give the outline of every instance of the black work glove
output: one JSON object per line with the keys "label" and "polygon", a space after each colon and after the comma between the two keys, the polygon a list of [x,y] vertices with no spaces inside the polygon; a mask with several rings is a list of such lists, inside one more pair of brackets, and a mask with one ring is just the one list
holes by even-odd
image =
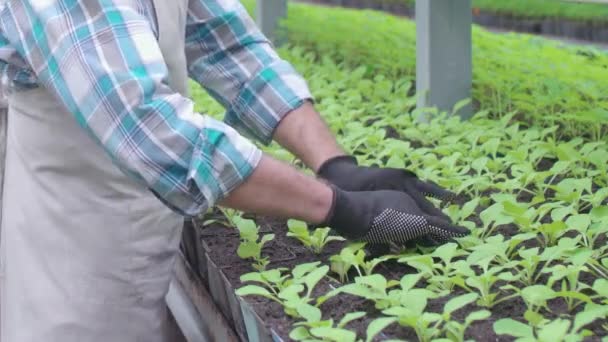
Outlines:
{"label": "black work glove", "polygon": [[469,234],[469,229],[452,224],[441,216],[429,215],[419,208],[414,199],[404,192],[387,190],[354,192],[344,191],[332,185],[334,195],[332,207],[323,226],[328,226],[346,238],[353,240],[365,241],[371,244],[404,243],[425,236],[439,242],[446,242],[455,237],[461,237]]}
{"label": "black work glove", "polygon": [[358,165],[356,158],[349,156],[338,156],[330,159],[323,163],[317,172],[317,176],[337,186],[342,190],[351,191],[394,190],[405,192],[414,200],[418,207],[424,211],[429,215],[442,217],[447,220],[449,220],[447,216],[424,197],[428,196],[443,200],[452,200],[456,198],[455,194],[442,188],[433,182],[426,182],[419,179],[415,174],[408,170],[391,168],[367,167]]}

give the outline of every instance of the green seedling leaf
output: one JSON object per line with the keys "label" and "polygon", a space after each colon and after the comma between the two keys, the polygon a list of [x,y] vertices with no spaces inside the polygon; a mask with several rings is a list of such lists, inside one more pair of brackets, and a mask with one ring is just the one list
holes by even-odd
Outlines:
{"label": "green seedling leaf", "polygon": [[475,301],[479,296],[475,293],[469,293],[462,295],[458,296],[451,299],[445,304],[444,309],[444,319],[449,320],[451,315],[454,311],[458,310]]}
{"label": "green seedling leaf", "polygon": [[551,174],[560,174],[564,172],[569,168],[572,163],[568,161],[564,161],[560,160],[555,163],[550,170]]}
{"label": "green seedling leaf", "polygon": [[[409,274],[404,276],[403,276],[400,281],[401,289],[406,291],[414,288],[416,284],[420,281],[422,275],[418,274]],[[384,279],[384,277],[381,278]]]}
{"label": "green seedling leaf", "polygon": [[278,299],[274,296],[266,289],[262,287],[254,285],[247,285],[245,286],[240,288],[235,291],[235,293],[239,296],[244,296],[255,295],[264,297],[278,301]]}
{"label": "green seedling leaf", "polygon": [[265,234],[262,238],[260,244],[262,246],[266,243],[274,239],[275,238],[275,234]]}
{"label": "green seedling leaf", "polygon": [[539,326],[544,322],[547,320],[540,314],[536,312],[530,310],[526,310],[524,314],[524,318],[533,326]]}
{"label": "green seedling leaf", "polygon": [[466,318],[463,324],[457,321],[453,320],[446,320],[444,313],[444,319],[445,323],[444,328],[446,331],[446,335],[449,341],[464,341],[465,333],[467,329],[473,322],[486,319],[492,314],[487,310],[481,310],[470,313]]}
{"label": "green seedling leaf", "polygon": [[480,217],[485,227],[489,227],[491,223],[498,225],[512,223],[513,221],[512,217],[508,216],[503,213],[503,207],[502,203],[495,203],[480,213]]}
{"label": "green seedling leaf", "polygon": [[556,297],[556,292],[544,285],[533,285],[525,288],[521,291],[521,295],[524,300],[525,301],[534,307],[545,307],[547,301]]}
{"label": "green seedling leaf", "polygon": [[235,216],[232,220],[236,225],[239,232],[241,236],[247,239],[257,239],[258,231],[257,225],[254,221],[249,219],[245,219],[239,216]]}
{"label": "green seedling leaf", "polygon": [[306,223],[302,221],[293,219],[289,219],[287,223],[289,231],[295,234],[308,234],[308,227]]}
{"label": "green seedling leaf", "polygon": [[304,290],[304,286],[300,284],[291,284],[280,290],[279,297],[280,298],[286,300],[293,300],[300,299],[300,293]]}
{"label": "green seedling leaf", "polygon": [[589,215],[594,221],[600,222],[604,222],[608,221],[608,205],[603,205],[601,206],[594,207],[590,212]]}
{"label": "green seedling leaf", "polygon": [[585,214],[577,214],[579,215],[574,215],[569,217],[566,221],[566,226],[567,224],[568,228],[576,230],[580,232],[584,232],[587,230],[591,223],[591,219],[589,215]]}
{"label": "green seedling leaf", "polygon": [[459,216],[461,220],[467,219],[469,217],[474,213],[476,208],[479,206],[480,199],[481,198],[477,197],[473,199],[464,204],[460,210]]}
{"label": "green seedling leaf", "polygon": [[586,263],[590,261],[594,254],[594,250],[593,250],[589,248],[578,248],[568,259],[572,264],[580,270],[583,270],[583,267]]}
{"label": "green seedling leaf", "polygon": [[310,333],[316,337],[321,338],[325,341],[346,342],[352,342],[356,341],[356,333],[354,332],[342,329],[326,327],[321,327],[315,328],[310,329]]}
{"label": "green seedling leaf", "polygon": [[296,310],[298,314],[308,322],[316,322],[321,320],[322,316],[321,310],[318,308],[312,305],[306,303],[302,303],[296,307]]}
{"label": "green seedling leaf", "polygon": [[367,312],[350,312],[352,313],[347,313],[341,320],[338,324],[339,329],[340,328],[344,328],[349,322],[356,320],[365,316]]}
{"label": "green seedling leaf", "polygon": [[252,241],[245,241],[247,242],[242,242],[239,246],[237,250],[237,254],[240,258],[245,259],[250,258],[259,257],[260,253],[260,249],[258,244],[256,242]]}
{"label": "green seedling leaf", "polygon": [[457,255],[457,251],[458,245],[455,243],[448,243],[438,247],[432,254],[433,257],[437,257],[441,259],[442,260],[444,264],[449,264],[452,259]]}
{"label": "green seedling leaf", "polygon": [[608,306],[594,305],[596,306],[589,306],[583,311],[577,314],[575,318],[574,323],[573,330],[576,332],[580,331],[583,327],[599,319],[607,318],[608,314]]}
{"label": "green seedling leaf", "polygon": [[499,335],[508,335],[516,337],[527,338],[533,338],[534,336],[532,327],[520,322],[514,320],[510,318],[504,318],[495,322],[493,326],[495,333]]}
{"label": "green seedling leaf", "polygon": [[431,277],[434,273],[434,263],[432,257],[429,255],[413,255],[415,256],[410,256],[399,258],[398,262],[404,263],[410,266],[416,268],[420,272]]}
{"label": "green seedling leaf", "polygon": [[608,304],[608,280],[604,279],[596,279],[592,287],[595,292],[601,296],[605,298],[603,299],[606,304]]}
{"label": "green seedling leaf", "polygon": [[556,199],[563,200],[569,202],[576,202],[583,192],[591,193],[592,182],[591,178],[585,178],[576,179],[572,178],[568,178],[563,180],[555,186],[551,186],[556,190]]}
{"label": "green seedling leaf", "polygon": [[[240,276],[241,283],[242,282],[254,282],[265,283],[268,281],[264,278],[262,273],[254,272],[250,272],[252,273],[247,273]],[[265,272],[270,272],[267,274],[274,273],[278,273],[278,277],[280,278],[280,274],[281,275],[279,270],[273,269]]]}
{"label": "green seedling leaf", "polygon": [[551,223],[546,224],[542,224],[538,227],[538,231],[544,236],[544,244],[547,246],[553,246],[561,236],[565,233],[567,225],[561,221],[556,221]]}
{"label": "green seedling leaf", "polygon": [[312,262],[308,263],[300,264],[294,267],[293,271],[292,269],[292,274],[294,279],[301,279],[303,278],[305,274],[309,273],[317,268],[320,263],[319,261],[315,261],[317,262]]}
{"label": "green seedling leaf", "polygon": [[487,166],[489,159],[486,157],[482,157],[473,161],[471,165],[473,169],[477,171],[478,174],[481,174],[483,170],[485,170]]}
{"label": "green seedling leaf", "polygon": [[540,341],[563,341],[570,327],[570,321],[562,319],[558,319],[549,323],[542,327],[538,333],[538,337]]}
{"label": "green seedling leaf", "polygon": [[570,206],[565,206],[567,207],[563,207],[557,208],[551,211],[551,217],[553,221],[562,221],[568,215],[574,213],[574,209]]}
{"label": "green seedling leaf", "polygon": [[302,326],[299,326],[295,328],[290,332],[289,336],[292,340],[299,341],[310,339],[312,338],[312,337],[306,328]]}
{"label": "green seedling leaf", "polygon": [[393,323],[397,321],[397,318],[393,317],[381,317],[383,318],[378,318],[371,322],[368,326],[366,333],[366,342],[371,342],[374,338],[377,335],[388,326]]}
{"label": "green seedling leaf", "polygon": [[388,168],[405,169],[406,167],[403,157],[396,155],[391,155],[387,161],[386,166]]}
{"label": "green seedling leaf", "polygon": [[326,265],[324,265],[312,271],[300,280],[306,284],[308,291],[308,296],[310,296],[312,292],[312,291],[319,281],[326,275],[330,268]]}
{"label": "green seedling leaf", "polygon": [[471,103],[471,99],[470,98],[466,98],[459,101],[454,105],[452,109],[452,113],[457,114],[465,107],[469,105]]}
{"label": "green seedling leaf", "polygon": [[567,144],[560,144],[556,149],[556,153],[558,158],[562,161],[568,161],[575,160],[580,157],[580,153],[574,149],[571,145]]}
{"label": "green seedling leaf", "polygon": [[465,325],[468,326],[475,321],[485,320],[491,316],[491,312],[487,310],[478,310],[480,311],[475,311],[470,313],[466,318],[465,321]]}
{"label": "green seedling leaf", "polygon": [[519,217],[525,215],[527,210],[528,210],[528,207],[522,204],[509,201],[506,201],[501,204],[503,204],[504,212],[510,215],[515,217]]}
{"label": "green seedling leaf", "polygon": [[288,270],[285,268],[280,268],[276,269],[268,270],[262,272],[261,274],[264,279],[268,282],[276,284],[282,283],[287,277],[287,275],[283,276],[282,273]]}
{"label": "green seedling leaf", "polygon": [[494,138],[490,139],[481,146],[486,154],[490,154],[491,156],[496,157],[498,150],[501,141],[500,138]]}

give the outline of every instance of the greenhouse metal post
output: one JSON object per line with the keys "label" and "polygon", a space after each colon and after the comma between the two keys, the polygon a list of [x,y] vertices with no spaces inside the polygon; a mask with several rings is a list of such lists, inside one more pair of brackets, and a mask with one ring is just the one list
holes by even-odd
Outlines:
{"label": "greenhouse metal post", "polygon": [[[416,9],[417,41],[416,45],[417,55],[416,86],[419,96],[418,107],[436,107],[440,110],[451,112],[452,108],[460,101],[471,97],[472,75],[472,46],[471,29],[472,23],[471,0],[416,0]],[[472,113],[472,108],[470,104],[459,110],[457,114],[464,118],[470,117]],[[429,120],[428,116],[424,115],[418,118],[423,122]]]}
{"label": "greenhouse metal post", "polygon": [[[472,76],[472,46],[471,27],[472,23],[471,0],[416,0],[417,47],[417,53],[416,88],[419,95],[418,107],[435,107],[443,111],[451,111],[459,101],[471,98]],[[278,46],[284,43],[285,37],[279,33],[279,22],[287,16],[287,0],[258,0],[257,5],[256,21],[262,32]],[[464,118],[472,116],[472,106],[468,104],[455,113]],[[421,121],[427,121],[429,117],[421,116]]]}
{"label": "greenhouse metal post", "polygon": [[287,16],[287,0],[257,0],[256,17],[256,21],[262,32],[272,41],[274,45],[279,46],[285,42],[285,37],[279,32],[279,25],[280,21]]}

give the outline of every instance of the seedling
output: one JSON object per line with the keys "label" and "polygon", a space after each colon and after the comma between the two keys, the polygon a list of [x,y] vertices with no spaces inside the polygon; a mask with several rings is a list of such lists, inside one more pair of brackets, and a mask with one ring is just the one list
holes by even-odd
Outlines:
{"label": "seedling", "polygon": [[295,327],[290,333],[289,337],[296,341],[332,341],[339,342],[343,341],[348,342],[356,342],[356,334],[344,328],[350,322],[361,318],[365,316],[366,312],[353,312],[347,314],[336,324],[333,319],[321,320],[321,316],[314,316],[306,317],[306,321],[295,323]]}
{"label": "seedling", "polygon": [[437,337],[442,332],[438,327],[441,320],[441,314],[425,312],[428,298],[431,297],[430,292],[419,289],[413,289],[413,287],[418,280],[416,277],[412,277],[404,276],[401,282],[401,290],[396,290],[401,292],[391,306],[382,311],[383,314],[397,318],[397,322],[402,325],[410,327],[414,329],[420,341],[425,342]]}
{"label": "seedling", "polygon": [[465,333],[468,327],[476,321],[485,320],[491,316],[491,312],[487,310],[472,311],[465,319],[464,323],[460,323],[456,321],[447,321],[445,326],[446,334],[450,341],[465,342]]}
{"label": "seedling", "polygon": [[255,270],[261,271],[265,269],[269,262],[268,257],[262,257],[261,254],[263,248],[266,243],[274,239],[275,235],[273,234],[266,234],[258,241],[259,238],[257,224],[252,220],[243,219],[239,217],[233,219],[239,231],[241,242],[237,250],[238,257],[245,259],[252,258],[254,262],[253,266]]}
{"label": "seedling", "polygon": [[387,255],[379,257],[366,261],[366,254],[364,248],[367,243],[352,243],[345,247],[344,247],[338,255],[334,255],[330,257],[331,265],[331,270],[338,274],[342,283],[344,283],[347,279],[347,273],[353,266],[359,275],[360,276],[367,275],[371,275],[376,267],[381,263],[396,257],[392,255]]}
{"label": "seedling", "polygon": [[559,241],[557,246],[548,247],[541,253],[538,248],[524,249],[519,251],[520,260],[514,263],[515,272],[518,276],[517,280],[525,286],[530,286],[536,284],[543,273],[551,273],[553,269],[552,262],[556,260],[565,259],[576,249],[577,239],[564,238]]}
{"label": "seedling", "polygon": [[[426,288],[440,295],[446,295],[451,292],[455,284],[453,279],[457,273],[458,268],[463,267],[464,260],[454,261],[454,258],[463,255],[465,251],[457,249],[458,245],[454,243],[449,243],[441,246],[436,249],[429,255],[418,255],[402,257],[399,261],[417,269],[430,285]],[[438,259],[438,262],[435,262],[434,258]]]}
{"label": "seedling", "polygon": [[568,258],[570,265],[557,264],[550,270],[543,271],[551,275],[546,285],[551,289],[557,281],[560,285],[560,290],[557,295],[562,297],[566,303],[570,312],[580,305],[587,303],[591,303],[591,298],[584,293],[591,287],[579,280],[581,272],[588,272],[587,264],[592,256],[593,250],[578,250],[576,253]]}
{"label": "seedling", "polygon": [[329,236],[331,228],[318,228],[314,230],[312,234],[310,232],[306,223],[301,221],[291,219],[288,222],[288,227],[289,231],[287,234],[288,237],[293,237],[297,239],[305,246],[316,254],[320,254],[327,243],[334,241],[344,241],[345,239],[339,236]]}
{"label": "seedling", "polygon": [[285,269],[277,269],[260,272],[248,273],[241,276],[241,281],[257,283],[263,285],[246,285],[236,290],[236,294],[240,296],[255,295],[265,297],[274,301],[280,304],[284,307],[285,313],[293,317],[311,320],[317,317],[321,317],[321,313],[318,307],[326,298],[322,297],[316,299],[312,297],[312,291],[319,281],[326,275],[329,270],[329,266],[319,266],[319,262],[299,264],[291,271],[291,275],[283,275]]}
{"label": "seedling", "polygon": [[[457,271],[458,275],[453,278],[455,284],[469,292],[476,292],[480,295],[477,304],[486,308],[490,308],[504,301],[514,298],[518,294],[505,295],[500,291],[494,290],[495,284],[500,281],[504,281],[508,282],[516,280],[518,278],[507,271],[505,266],[497,266],[489,267],[488,262],[481,264],[482,268],[481,274],[477,275],[467,264],[461,264]],[[501,287],[506,288],[506,285]]]}
{"label": "seedling", "polygon": [[500,234],[488,237],[484,243],[474,246],[470,248],[471,252],[467,259],[467,263],[474,264],[486,260],[490,260],[491,262],[501,266],[515,265],[512,262],[519,250],[521,243],[536,238],[536,234],[532,233],[521,233],[514,236],[509,239],[505,240],[504,236]]}
{"label": "seedling", "polygon": [[597,319],[604,318],[608,313],[608,308],[605,307],[591,306],[589,310],[585,310],[577,315],[573,322],[569,320],[560,318],[551,321],[541,317],[539,321],[535,324],[527,325],[518,321],[508,318],[500,319],[494,323],[494,331],[499,335],[506,335],[516,337],[516,341],[536,341],[540,342],[561,341],[582,341],[594,334],[590,331],[582,328]]}
{"label": "seedling", "polygon": [[451,320],[452,313],[474,302],[477,298],[477,294],[467,294],[452,298],[446,303],[442,314],[424,312],[427,300],[412,298],[409,293],[401,299],[400,305],[383,310],[383,314],[397,317],[399,324],[410,327],[415,330],[419,340],[423,342],[430,341],[441,335],[446,329],[448,336],[452,336],[452,340],[461,341],[464,339],[464,333],[466,329],[473,321],[483,319],[490,316],[488,311],[478,311],[468,316],[463,325],[459,323]]}
{"label": "seedling", "polygon": [[[329,292],[327,296],[330,297],[334,296],[340,293],[346,293],[374,301],[377,309],[384,309],[396,305],[399,301],[399,297],[402,293],[402,290],[388,290],[400,284],[399,282],[393,280],[387,281],[381,274],[375,274],[368,276],[362,276],[355,278],[355,283],[347,284]],[[411,281],[407,284],[412,284],[407,289],[421,294],[429,292],[422,289],[412,289],[415,284],[419,279],[419,276],[412,276],[408,278]]]}

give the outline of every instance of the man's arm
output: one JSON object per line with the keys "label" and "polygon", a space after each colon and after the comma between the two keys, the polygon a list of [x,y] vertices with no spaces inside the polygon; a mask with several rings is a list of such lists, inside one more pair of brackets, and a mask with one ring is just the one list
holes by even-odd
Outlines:
{"label": "man's arm", "polygon": [[338,156],[342,156],[346,154],[337,142],[334,136],[322,118],[320,114],[316,111],[312,102],[307,101],[301,106],[290,113],[279,123],[273,138],[282,146],[298,157],[307,166],[317,173],[320,167],[325,161]]}
{"label": "man's arm", "polygon": [[273,139],[302,160],[308,166],[314,170],[324,161],[334,156],[344,154],[329,130],[313,107],[311,94],[305,81],[289,62],[280,58],[270,42],[260,31],[238,0],[190,0],[187,33],[186,49],[190,76],[200,84],[227,109],[225,121],[248,136],[252,136],[264,144],[268,144]]}
{"label": "man's arm", "polygon": [[293,167],[280,161],[264,156],[256,169],[248,180],[232,192],[220,205],[238,209],[243,211],[287,219],[292,218],[299,219],[306,222],[317,224],[325,221],[333,201],[332,190],[325,184],[311,177],[300,172]]}

